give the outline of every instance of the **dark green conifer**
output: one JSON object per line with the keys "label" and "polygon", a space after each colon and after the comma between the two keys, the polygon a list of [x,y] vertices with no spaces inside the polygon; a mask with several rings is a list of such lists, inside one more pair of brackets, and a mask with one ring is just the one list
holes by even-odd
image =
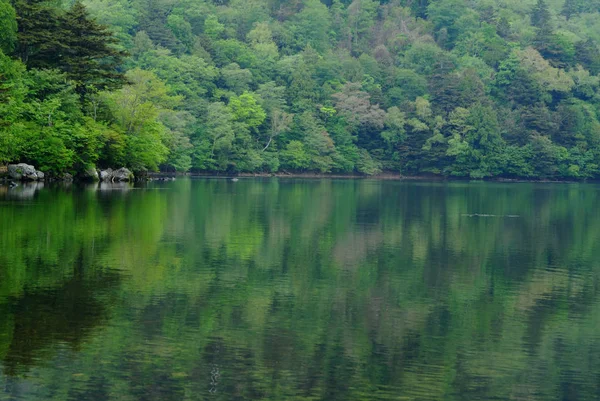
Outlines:
{"label": "dark green conifer", "polygon": [[58,67],[66,73],[76,84],[76,90],[82,97],[90,86],[101,90],[119,87],[124,81],[123,75],[118,68],[125,53],[115,47],[118,41],[106,27],[97,23],[89,14],[83,4],[77,1],[65,15],[63,19],[65,25],[64,30],[68,35],[65,48]]}
{"label": "dark green conifer", "polygon": [[13,4],[16,12],[18,29],[17,32],[17,44],[15,50],[15,55],[21,59],[29,68],[51,68],[56,66],[58,60],[63,52],[66,41],[66,35],[63,29],[65,24],[62,17],[56,8],[50,5],[46,1],[40,0],[16,0]]}
{"label": "dark green conifer", "polygon": [[536,5],[533,9],[531,13],[531,24],[535,27],[542,29],[548,29],[552,30],[551,23],[551,15],[547,3],[543,0],[538,0]]}
{"label": "dark green conifer", "polygon": [[68,78],[75,82],[77,92],[83,97],[91,85],[100,90],[119,87],[124,82],[123,75],[118,68],[125,53],[116,48],[117,41],[108,28],[97,23],[89,14],[83,5],[78,1],[65,13],[43,1],[37,0],[17,0],[15,4],[18,26],[16,55],[30,68],[56,68],[66,73]]}
{"label": "dark green conifer", "polygon": [[596,43],[591,39],[587,39],[589,40],[578,42],[575,46],[575,61],[580,64],[585,68],[589,70],[592,74],[596,74],[600,73],[600,52]]}
{"label": "dark green conifer", "polygon": [[565,2],[561,11],[561,15],[566,16],[567,20],[571,18],[571,16],[580,12],[581,12],[581,1],[579,0],[565,0]]}

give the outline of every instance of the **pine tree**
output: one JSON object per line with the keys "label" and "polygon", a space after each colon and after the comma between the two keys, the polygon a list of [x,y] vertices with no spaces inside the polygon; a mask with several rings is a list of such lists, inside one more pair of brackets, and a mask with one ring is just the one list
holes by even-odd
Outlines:
{"label": "pine tree", "polygon": [[66,73],[68,78],[74,81],[78,92],[83,99],[88,89],[92,86],[100,90],[119,87],[124,81],[123,74],[117,70],[125,53],[115,48],[117,41],[108,28],[97,23],[88,13],[84,6],[78,1],[64,14],[44,1],[36,0],[18,0],[15,4],[18,26],[16,55],[30,68],[56,68]]}
{"label": "pine tree", "polygon": [[15,10],[7,0],[0,0],[0,50],[6,54],[9,54],[13,49],[16,39],[17,26]]}
{"label": "pine tree", "polygon": [[29,68],[53,68],[63,51],[66,38],[63,29],[64,25],[62,16],[56,10],[43,0],[18,0],[13,3],[17,16],[17,43],[15,51],[15,55],[21,59]]}
{"label": "pine tree", "polygon": [[412,9],[416,16],[420,18],[427,19],[427,8],[429,5],[430,1],[428,0],[417,0],[415,1],[410,3],[410,5]]}
{"label": "pine tree", "polygon": [[551,23],[551,15],[547,3],[543,0],[538,0],[537,4],[533,9],[531,15],[531,24],[536,27],[542,29],[548,29],[552,30]]}
{"label": "pine tree", "polygon": [[561,15],[565,16],[567,20],[571,18],[572,15],[580,13],[582,10],[581,0],[565,0],[565,2],[561,11]]}
{"label": "pine tree", "polygon": [[496,27],[498,35],[503,38],[508,38],[511,34],[511,27],[510,23],[506,17],[501,17],[498,22]]}
{"label": "pine tree", "polygon": [[108,29],[91,18],[83,4],[78,0],[64,16],[65,30],[68,34],[65,49],[60,61],[59,68],[67,73],[69,78],[76,82],[76,91],[83,97],[89,87],[93,86],[100,90],[116,88],[122,85],[124,77],[118,68],[125,53],[115,48],[118,41]]}
{"label": "pine tree", "polygon": [[536,34],[533,43],[534,47],[546,58],[558,58],[559,49],[556,49],[556,46],[553,35],[553,26],[551,20],[551,15],[547,3],[543,0],[538,0],[538,1],[531,14],[531,22],[533,26],[537,28]]}
{"label": "pine tree", "polygon": [[586,40],[588,41],[582,41],[578,42],[575,46],[575,58],[576,62],[580,64],[587,69],[594,75],[600,73],[600,51],[596,43],[591,39]]}
{"label": "pine tree", "polygon": [[139,28],[147,33],[150,38],[154,43],[170,50],[177,54],[181,53],[185,50],[183,45],[177,38],[168,26],[168,18],[171,12],[172,6],[169,2],[158,0],[142,0],[143,10],[140,16],[139,21]]}
{"label": "pine tree", "polygon": [[455,67],[453,63],[438,63],[429,80],[429,91],[432,96],[432,102],[438,112],[448,113],[460,105],[458,100],[460,96],[459,89],[460,82],[457,75],[452,73]]}

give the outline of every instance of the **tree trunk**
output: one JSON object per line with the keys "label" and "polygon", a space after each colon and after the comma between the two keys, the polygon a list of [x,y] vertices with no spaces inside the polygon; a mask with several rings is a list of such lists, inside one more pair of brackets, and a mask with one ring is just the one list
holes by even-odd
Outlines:
{"label": "tree trunk", "polygon": [[263,148],[262,152],[264,152],[269,146],[272,141],[273,137],[271,136],[268,142],[264,148]]}

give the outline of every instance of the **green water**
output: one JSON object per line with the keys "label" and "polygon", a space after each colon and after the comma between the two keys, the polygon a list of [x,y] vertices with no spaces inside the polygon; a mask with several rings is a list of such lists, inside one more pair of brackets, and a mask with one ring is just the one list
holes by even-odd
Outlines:
{"label": "green water", "polygon": [[0,400],[589,400],[600,399],[600,186],[589,184],[541,184],[429,183],[365,180],[286,180],[282,179],[184,180],[134,187],[0,187]]}

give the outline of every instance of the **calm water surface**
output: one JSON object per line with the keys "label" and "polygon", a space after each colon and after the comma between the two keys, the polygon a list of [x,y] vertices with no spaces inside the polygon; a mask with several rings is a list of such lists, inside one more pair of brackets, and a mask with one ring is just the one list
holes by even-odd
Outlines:
{"label": "calm water surface", "polygon": [[364,180],[286,180],[282,179],[184,180],[142,186],[40,187],[0,188],[0,400],[507,400],[600,400],[600,186],[589,184],[539,184],[429,183]]}

